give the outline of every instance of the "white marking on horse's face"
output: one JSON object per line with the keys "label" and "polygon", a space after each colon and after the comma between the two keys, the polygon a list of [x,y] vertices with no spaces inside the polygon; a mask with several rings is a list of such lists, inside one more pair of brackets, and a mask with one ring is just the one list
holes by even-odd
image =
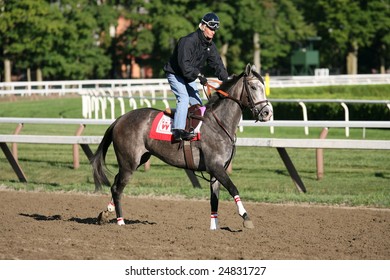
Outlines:
{"label": "white marking on horse's face", "polygon": [[267,103],[262,109],[258,115],[258,117],[257,117],[260,122],[265,122],[270,121],[273,115],[273,108],[271,103]]}

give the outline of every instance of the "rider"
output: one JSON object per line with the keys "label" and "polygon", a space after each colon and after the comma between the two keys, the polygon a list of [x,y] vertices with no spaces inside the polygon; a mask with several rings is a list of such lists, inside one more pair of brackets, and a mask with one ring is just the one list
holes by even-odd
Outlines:
{"label": "rider", "polygon": [[215,45],[212,40],[216,31],[219,27],[219,18],[215,13],[211,12],[204,15],[199,25],[199,29],[192,33],[184,37],[180,38],[169,60],[164,67],[165,72],[172,91],[176,97],[176,111],[173,122],[172,131],[173,137],[175,141],[187,140],[191,140],[195,135],[193,131],[185,131],[186,118],[189,105],[202,104],[196,81],[197,77],[202,85],[206,84],[207,80],[201,72],[206,62],[214,70],[215,74],[220,80],[224,81],[228,79],[228,74]]}

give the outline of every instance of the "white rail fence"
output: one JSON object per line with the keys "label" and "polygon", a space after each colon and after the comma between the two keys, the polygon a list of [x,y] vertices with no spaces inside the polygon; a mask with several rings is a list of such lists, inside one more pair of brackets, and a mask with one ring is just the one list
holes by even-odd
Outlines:
{"label": "white rail fence", "polygon": [[[146,91],[148,86],[154,87],[154,89],[162,91],[168,84],[167,79],[117,79],[115,80],[84,80],[62,81],[44,81],[40,82],[36,81],[26,82],[0,82],[0,96],[15,95],[28,95],[37,94],[42,95],[57,94],[61,95],[68,94],[82,94],[83,90],[94,89],[112,89],[120,87],[142,86]],[[319,76],[272,76],[270,80],[270,88],[301,87],[320,86],[343,85],[362,85],[385,84],[390,84],[390,74],[360,74],[356,75],[341,75]]]}
{"label": "white rail fence", "polygon": [[[155,91],[151,91],[151,99],[149,100],[147,96],[139,91],[139,96],[132,95],[137,91],[137,86],[132,89],[99,90],[97,93],[96,90],[92,90],[85,94],[82,95],[82,114],[84,118],[106,119],[109,114],[108,118],[115,119],[116,99],[119,103],[120,109],[120,115],[124,114],[127,110],[125,105],[128,101],[129,110],[136,109],[138,99],[140,107],[146,106],[151,107],[155,105],[158,100],[164,103],[165,108],[170,107],[168,102],[175,99],[173,98],[168,98],[167,93],[169,89],[165,89],[162,98],[156,97]],[[350,119],[349,109],[347,104],[382,104],[390,110],[390,100],[352,100],[330,99],[269,99],[271,103],[281,102],[290,103],[298,103],[302,110],[303,122],[301,122],[304,128],[305,135],[309,135],[309,126],[304,124],[309,121],[308,116],[308,112],[306,104],[311,103],[335,103],[340,104],[344,111],[344,121],[347,123]],[[346,137],[349,137],[349,126],[345,126],[345,133]],[[274,132],[273,126],[270,126],[270,131],[272,135]],[[239,129],[242,133],[244,126],[240,125]]]}
{"label": "white rail fence", "polygon": [[[135,109],[139,107],[150,107],[155,106],[158,102],[162,102],[165,107],[169,107],[169,102],[174,100],[167,79],[128,79],[124,80],[98,80],[76,81],[20,82],[0,83],[0,96],[19,95],[23,96],[35,94],[40,95],[45,95],[56,94],[60,95],[71,94],[80,94],[82,101],[82,117],[89,119],[115,119],[116,106],[119,106],[121,115],[127,111]],[[270,83],[270,88],[285,87],[296,87],[334,85],[349,85],[386,84],[390,84],[390,74],[372,74],[368,75],[346,75],[324,76],[298,76],[272,77]],[[384,104],[390,111],[390,100],[351,100],[329,99],[272,99],[271,97],[270,102],[291,102],[298,103],[302,110],[303,118],[304,123],[308,121],[307,103],[338,103],[344,110],[344,119],[347,123],[350,118],[348,104],[357,103]],[[305,136],[309,134],[309,126],[304,125]],[[345,134],[349,138],[349,126],[345,126]],[[272,134],[274,131],[273,126],[269,126]],[[240,131],[243,131],[244,127],[240,125]],[[199,83],[199,88],[201,91],[202,87]],[[202,98],[206,99],[205,94]]]}

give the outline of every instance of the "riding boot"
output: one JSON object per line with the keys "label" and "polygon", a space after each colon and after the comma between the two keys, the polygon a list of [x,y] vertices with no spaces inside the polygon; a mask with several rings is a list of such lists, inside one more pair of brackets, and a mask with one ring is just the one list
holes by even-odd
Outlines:
{"label": "riding boot", "polygon": [[191,140],[196,136],[194,132],[188,132],[182,129],[174,129],[172,130],[173,138],[176,141],[180,141],[184,140],[187,141]]}

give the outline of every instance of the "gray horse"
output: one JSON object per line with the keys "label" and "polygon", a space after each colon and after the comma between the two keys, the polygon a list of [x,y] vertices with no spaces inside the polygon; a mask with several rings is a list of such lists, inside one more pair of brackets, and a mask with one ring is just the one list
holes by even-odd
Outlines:
{"label": "gray horse", "polygon": [[253,228],[253,224],[242,203],[236,186],[230,179],[226,169],[234,154],[235,146],[235,133],[244,109],[248,108],[251,112],[254,120],[263,122],[269,121],[272,115],[272,107],[266,99],[264,81],[255,68],[248,64],[243,73],[223,83],[209,99],[203,118],[203,123],[200,129],[201,140],[191,142],[192,160],[192,168],[188,167],[183,150],[185,145],[181,142],[163,141],[149,138],[149,134],[154,118],[162,111],[149,108],[144,108],[131,111],[118,118],[107,130],[96,152],[91,159],[95,184],[98,189],[102,184],[111,186],[104,172],[106,154],[109,146],[113,143],[119,170],[111,187],[112,201],[107,208],[112,211],[115,209],[118,225],[124,225],[121,203],[121,195],[131,176],[138,167],[146,162],[153,155],[170,165],[180,168],[190,169],[210,173],[211,230],[218,230],[218,206],[220,183],[224,186],[235,201],[239,215],[243,218],[245,228]]}

